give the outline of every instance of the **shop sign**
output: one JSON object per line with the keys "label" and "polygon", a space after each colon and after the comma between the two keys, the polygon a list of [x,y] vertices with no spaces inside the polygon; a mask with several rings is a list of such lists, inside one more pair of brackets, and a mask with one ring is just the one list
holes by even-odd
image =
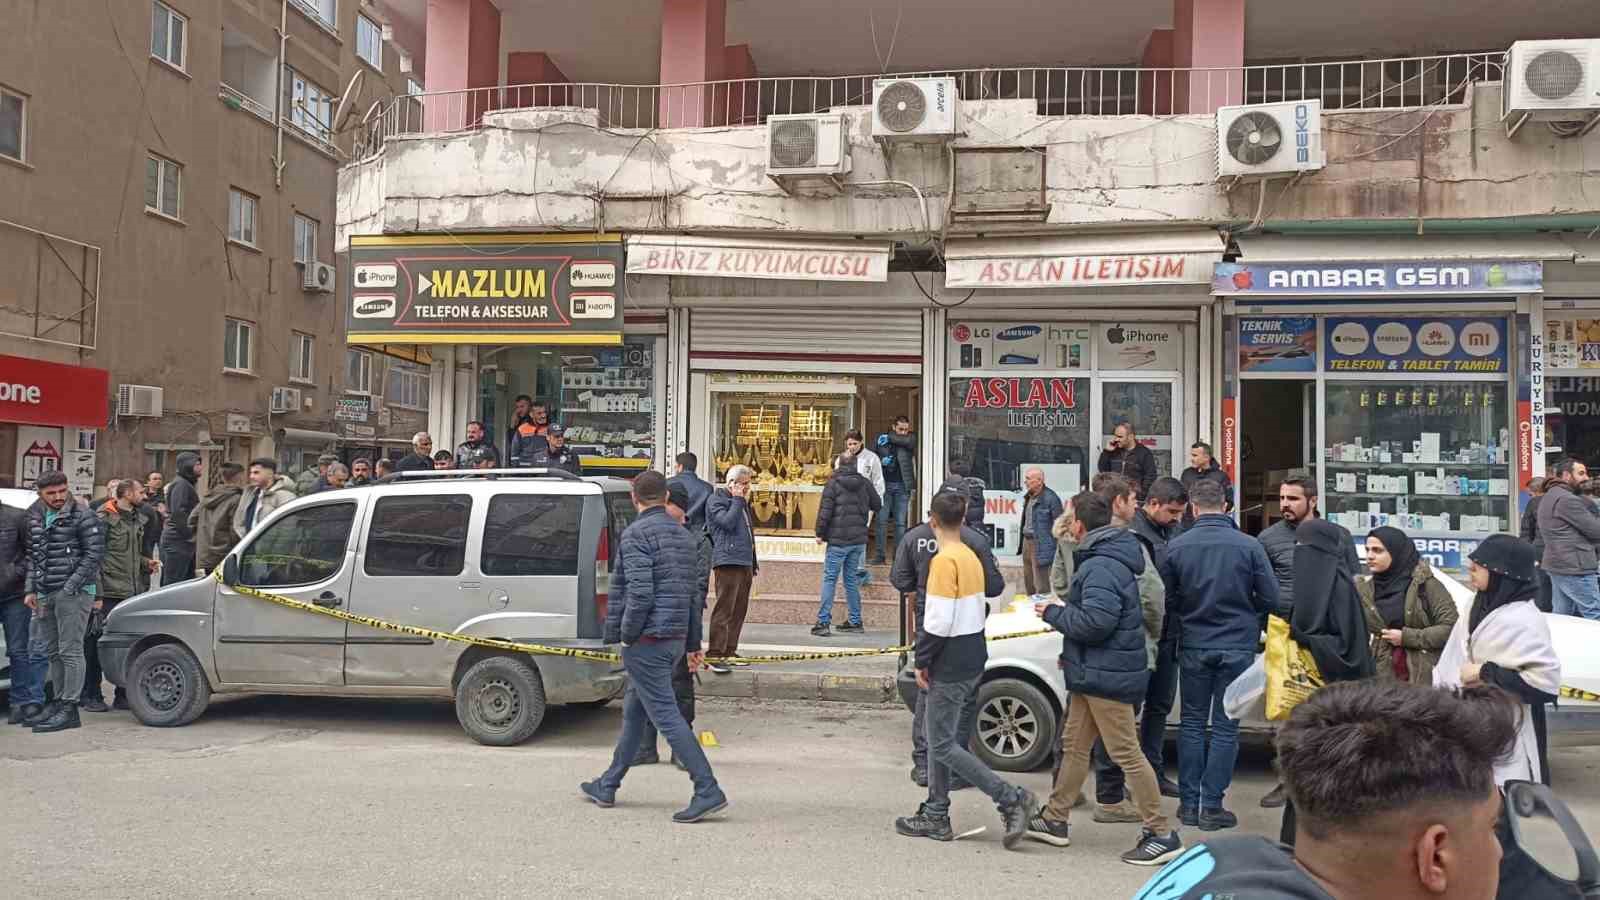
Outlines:
{"label": "shop sign", "polygon": [[1420,374],[1495,374],[1508,372],[1506,320],[1491,318],[1436,318],[1330,317],[1324,322],[1327,371]]}
{"label": "shop sign", "polygon": [[251,419],[248,415],[229,413],[226,417],[225,429],[228,434],[247,435],[251,433],[252,424]]}
{"label": "shop sign", "polygon": [[353,396],[335,398],[333,416],[336,421],[358,423],[364,423],[368,421],[371,409],[370,398],[363,396]]}
{"label": "shop sign", "polygon": [[1238,439],[1237,402],[1234,397],[1228,396],[1223,399],[1222,404],[1221,438],[1219,450],[1221,455],[1219,463],[1232,484],[1238,484]]}
{"label": "shop sign", "polygon": [[1422,559],[1439,569],[1447,571],[1465,571],[1468,566],[1468,559],[1480,544],[1480,540],[1453,538],[1430,538],[1413,536],[1413,541]]}
{"label": "shop sign", "polygon": [[1542,292],[1542,263],[1537,261],[1342,262],[1216,263],[1211,288],[1216,295],[1281,295],[1296,296],[1525,294]]}
{"label": "shop sign", "polygon": [[376,437],[376,429],[372,426],[357,424],[347,422],[342,424],[341,427],[344,437],[351,439],[371,439]]}
{"label": "shop sign", "polygon": [[1217,254],[1152,254],[1085,256],[979,257],[947,259],[945,286],[951,288],[1035,289],[1040,288],[1205,283],[1211,274],[1210,268]]}
{"label": "shop sign", "polygon": [[733,277],[787,280],[857,282],[886,282],[888,277],[889,245],[877,243],[826,244],[802,244],[760,243],[731,240],[724,242],[704,239],[641,237],[629,239],[626,273],[646,275]]}
{"label": "shop sign", "polygon": [[17,486],[26,489],[35,489],[38,478],[46,472],[63,469],[64,454],[62,449],[63,435],[61,428],[21,426],[17,428],[17,437],[15,467]]}
{"label": "shop sign", "polygon": [[957,322],[949,327],[949,358],[951,367],[959,369],[1088,369],[1092,328],[1086,323],[1031,323]]}
{"label": "shop sign", "polygon": [[1585,311],[1580,313],[1558,313],[1546,310],[1543,334],[1549,368],[1559,370],[1600,369],[1600,310]]}
{"label": "shop sign", "polygon": [[1174,371],[1183,369],[1184,345],[1181,326],[1173,324],[1134,322],[1096,325],[1098,349],[1097,367],[1101,370],[1135,370]]}
{"label": "shop sign", "polygon": [[104,426],[108,418],[109,373],[102,369],[59,364],[21,357],[0,355],[0,421],[23,424]]}
{"label": "shop sign", "polygon": [[1317,337],[1315,317],[1248,317],[1238,319],[1238,372],[1275,373],[1311,373],[1317,371]]}
{"label": "shop sign", "polygon": [[351,238],[351,291],[345,318],[350,343],[580,342],[613,343],[619,340],[623,316],[622,251],[619,237],[600,235],[587,238],[539,235],[453,241],[446,237],[415,244],[412,239],[359,236]]}
{"label": "shop sign", "polygon": [[963,407],[967,410],[1006,410],[1008,426],[1016,428],[1044,428],[1073,427],[1077,426],[1076,379],[1066,378],[970,378],[963,392]]}
{"label": "shop sign", "polygon": [[96,479],[96,457],[94,451],[71,450],[66,453],[65,468],[68,479],[68,490],[74,497],[93,497]]}

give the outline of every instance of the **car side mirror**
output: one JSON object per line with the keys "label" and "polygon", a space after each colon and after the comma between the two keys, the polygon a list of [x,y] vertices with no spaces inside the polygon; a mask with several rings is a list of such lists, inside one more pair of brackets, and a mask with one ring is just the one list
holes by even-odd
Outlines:
{"label": "car side mirror", "polygon": [[225,557],[222,568],[222,583],[231,588],[237,586],[239,579],[239,561],[236,555],[231,554]]}

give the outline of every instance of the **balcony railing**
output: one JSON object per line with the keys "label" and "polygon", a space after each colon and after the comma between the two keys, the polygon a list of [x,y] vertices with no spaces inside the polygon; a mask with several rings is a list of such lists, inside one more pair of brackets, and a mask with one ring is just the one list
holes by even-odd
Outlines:
{"label": "balcony railing", "polygon": [[402,134],[452,132],[478,129],[487,113],[513,108],[578,107],[596,111],[604,128],[641,129],[762,124],[769,115],[820,112],[836,107],[870,105],[874,81],[884,78],[953,77],[964,100],[1030,100],[1039,116],[1097,116],[1170,115],[1231,104],[1319,99],[1328,110],[1398,110],[1464,102],[1470,84],[1502,79],[1504,59],[1501,51],[1389,59],[1257,65],[1234,68],[1004,68],[839,77],[776,77],[668,85],[630,85],[583,83],[521,85],[420,94],[396,98],[380,116],[369,122],[363,144],[368,151],[380,149],[383,138]]}
{"label": "balcony railing", "polygon": [[222,82],[219,86],[219,99],[226,105],[234,109],[242,109],[262,119],[270,125],[273,120],[273,110],[242,91],[232,87]]}

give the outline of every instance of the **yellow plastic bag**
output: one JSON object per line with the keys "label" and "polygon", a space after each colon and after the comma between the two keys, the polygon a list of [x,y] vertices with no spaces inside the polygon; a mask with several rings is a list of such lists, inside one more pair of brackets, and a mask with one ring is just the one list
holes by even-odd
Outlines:
{"label": "yellow plastic bag", "polygon": [[1273,721],[1286,720],[1294,708],[1325,683],[1311,654],[1292,639],[1288,622],[1277,616],[1269,616],[1265,655],[1266,677],[1266,718]]}

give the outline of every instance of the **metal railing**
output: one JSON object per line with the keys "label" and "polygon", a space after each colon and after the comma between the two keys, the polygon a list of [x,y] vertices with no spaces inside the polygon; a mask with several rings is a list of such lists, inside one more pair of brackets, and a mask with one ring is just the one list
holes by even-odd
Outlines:
{"label": "metal railing", "polygon": [[545,107],[577,107],[595,111],[603,128],[650,129],[761,124],[771,115],[822,112],[836,107],[870,105],[875,81],[885,78],[953,77],[964,100],[1030,100],[1039,116],[1094,116],[1171,115],[1223,105],[1319,99],[1327,110],[1398,110],[1464,102],[1471,83],[1502,80],[1504,53],[1479,52],[1407,58],[1251,65],[1233,68],[1004,68],[832,77],[773,77],[667,85],[571,83],[506,86],[400,96],[366,125],[363,150],[376,152],[384,138],[394,135],[467,131],[480,128],[486,115],[496,111]]}
{"label": "metal railing", "polygon": [[272,108],[259,102],[246,93],[225,83],[219,83],[219,99],[226,105],[234,109],[242,109],[258,117],[270,125],[273,121],[273,112]]}

